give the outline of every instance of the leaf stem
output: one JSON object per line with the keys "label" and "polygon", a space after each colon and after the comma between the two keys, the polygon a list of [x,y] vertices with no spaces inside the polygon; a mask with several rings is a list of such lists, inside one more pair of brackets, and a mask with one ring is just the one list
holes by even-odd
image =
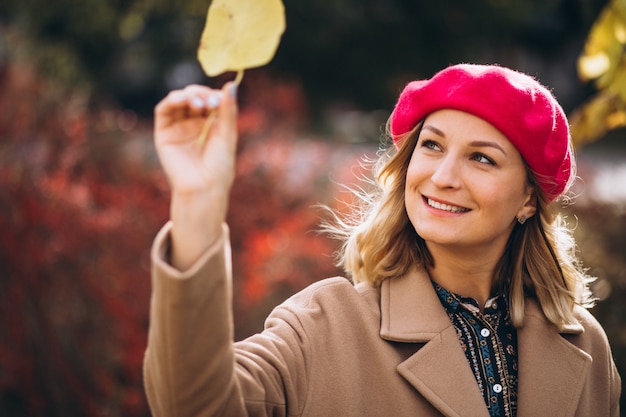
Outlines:
{"label": "leaf stem", "polygon": [[[208,137],[210,129],[216,117],[216,109],[212,109],[206,119],[204,124],[199,135],[198,142],[200,148],[202,148]],[[244,70],[242,69],[238,71],[234,80],[235,85],[239,86],[243,78],[244,74]]]}
{"label": "leaf stem", "polygon": [[237,86],[239,86],[243,78],[244,74],[244,70],[242,69],[238,71],[235,79],[234,82]]}
{"label": "leaf stem", "polygon": [[204,123],[200,133],[199,135],[198,142],[200,148],[202,148],[208,137],[212,124],[216,117],[216,110],[211,110]]}

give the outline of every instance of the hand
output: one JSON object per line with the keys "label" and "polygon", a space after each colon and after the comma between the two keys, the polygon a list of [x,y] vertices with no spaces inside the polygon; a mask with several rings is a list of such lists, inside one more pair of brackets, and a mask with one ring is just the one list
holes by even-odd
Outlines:
{"label": "hand", "polygon": [[[221,235],[221,228],[226,216],[229,194],[234,179],[237,136],[236,123],[237,109],[234,84],[228,82],[221,91],[197,85],[189,86],[182,90],[173,91],[155,107],[155,146],[172,190],[171,217],[173,225],[171,231],[171,264],[182,271],[191,266]],[[199,137],[206,134],[206,138]]]}
{"label": "hand", "polygon": [[[227,194],[234,178],[235,158],[237,136],[236,125],[237,109],[234,91],[236,87],[231,83],[227,83],[222,90],[214,90],[204,86],[192,85],[182,90],[174,90],[155,107],[155,140],[156,148],[174,195],[187,195],[208,192],[223,192]],[[199,138],[206,123],[209,118],[211,125],[206,138]]]}

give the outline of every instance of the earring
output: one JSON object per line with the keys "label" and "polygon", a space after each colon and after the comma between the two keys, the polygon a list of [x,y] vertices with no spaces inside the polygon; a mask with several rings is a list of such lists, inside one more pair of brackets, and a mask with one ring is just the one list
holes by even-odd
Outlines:
{"label": "earring", "polygon": [[526,216],[522,215],[517,219],[519,223],[519,224],[523,225],[526,222],[527,218]]}

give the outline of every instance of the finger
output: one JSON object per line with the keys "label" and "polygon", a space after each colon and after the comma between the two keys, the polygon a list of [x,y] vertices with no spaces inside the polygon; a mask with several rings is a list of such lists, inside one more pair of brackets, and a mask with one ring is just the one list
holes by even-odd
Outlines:
{"label": "finger", "polygon": [[205,118],[208,114],[210,110],[207,101],[207,97],[211,94],[212,90],[207,87],[196,85],[191,85],[182,90],[182,95],[184,95],[184,103],[186,106],[187,118],[193,118],[198,117]]}
{"label": "finger", "polygon": [[189,96],[184,90],[173,90],[155,106],[155,128],[159,129],[167,127],[178,121],[189,118],[189,111],[190,107]]}
{"label": "finger", "polygon": [[210,111],[206,98],[203,96],[198,95],[194,95],[189,98],[188,105],[189,105],[188,110],[188,118],[206,118]]}
{"label": "finger", "polygon": [[222,137],[228,140],[231,146],[236,146],[237,134],[237,115],[238,111],[236,97],[237,99],[237,84],[230,82],[223,86],[221,93],[221,102],[219,108],[220,116],[216,128],[220,137]]}
{"label": "finger", "polygon": [[206,118],[211,111],[219,106],[221,99],[222,92],[219,90],[214,90],[204,86],[194,85],[190,85],[181,90],[172,90],[155,108],[155,116],[156,126],[161,127],[166,126],[174,122],[182,119],[198,117]]}

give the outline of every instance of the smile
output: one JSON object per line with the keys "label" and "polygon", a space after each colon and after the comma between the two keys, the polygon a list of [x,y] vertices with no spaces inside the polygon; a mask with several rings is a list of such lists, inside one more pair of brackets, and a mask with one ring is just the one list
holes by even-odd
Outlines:
{"label": "smile", "polygon": [[453,213],[461,213],[470,211],[471,210],[463,207],[449,205],[437,202],[429,198],[426,198],[426,201],[429,206],[440,210],[447,211]]}

